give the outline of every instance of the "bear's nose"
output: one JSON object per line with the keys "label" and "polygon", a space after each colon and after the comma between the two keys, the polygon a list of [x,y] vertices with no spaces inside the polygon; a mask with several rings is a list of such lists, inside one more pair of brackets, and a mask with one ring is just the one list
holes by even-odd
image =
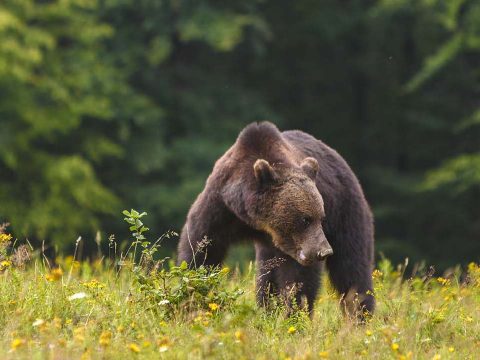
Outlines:
{"label": "bear's nose", "polygon": [[319,260],[323,260],[327,258],[329,256],[333,255],[333,250],[331,248],[327,248],[327,249],[322,250],[317,253],[317,257]]}

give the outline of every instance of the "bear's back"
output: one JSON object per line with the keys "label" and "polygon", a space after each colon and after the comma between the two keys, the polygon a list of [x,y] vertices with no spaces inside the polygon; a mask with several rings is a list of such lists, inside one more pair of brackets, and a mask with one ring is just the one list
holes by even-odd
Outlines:
{"label": "bear's back", "polygon": [[298,130],[282,131],[282,136],[288,143],[305,156],[315,157],[319,164],[319,169],[316,180],[317,187],[324,198],[326,204],[338,215],[345,213],[346,209],[352,210],[366,214],[367,217],[371,217],[370,210],[357,177],[347,163],[339,153],[321,141],[306,133]]}
{"label": "bear's back", "polygon": [[299,130],[290,130],[282,132],[282,137],[297,150],[301,152],[303,155],[313,157],[318,161],[320,170],[319,172],[320,176],[332,181],[336,178],[341,181],[344,178],[353,178],[355,180],[357,179],[347,163],[339,153],[320,140],[317,139],[311,135]]}

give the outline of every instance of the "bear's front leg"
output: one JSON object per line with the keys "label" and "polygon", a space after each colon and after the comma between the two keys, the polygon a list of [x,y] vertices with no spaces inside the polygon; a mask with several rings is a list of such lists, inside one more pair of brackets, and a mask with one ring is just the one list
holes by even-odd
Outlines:
{"label": "bear's front leg", "polygon": [[192,238],[187,231],[183,231],[179,242],[178,251],[178,261],[179,265],[182,261],[186,261],[191,268],[197,268],[201,266],[219,266],[225,257],[227,250],[227,246],[223,243],[216,243],[214,239],[210,239],[206,236],[201,238],[197,236]]}
{"label": "bear's front leg", "polygon": [[[271,245],[261,242],[255,243],[257,267],[257,284],[256,292],[257,302],[259,306],[267,306],[272,295],[278,296],[286,307],[289,314],[297,308],[305,308],[312,316],[314,304],[319,287],[320,268],[320,264],[306,267],[301,265],[296,261]],[[306,303],[302,300],[306,299]]]}
{"label": "bear's front leg", "polygon": [[216,266],[221,264],[225,257],[230,243],[236,239],[241,232],[238,228],[238,221],[225,207],[222,202],[214,196],[206,196],[210,193],[217,193],[212,189],[206,189],[197,199],[190,210],[185,224],[182,230],[178,246],[178,264],[185,260],[191,268],[196,268],[202,266]]}
{"label": "bear's front leg", "polygon": [[258,306],[263,307],[268,307],[271,295],[278,295],[278,289],[274,280],[274,274],[276,259],[276,252],[273,246],[260,242],[255,242],[256,262],[257,269],[256,280],[256,298]]}
{"label": "bear's front leg", "polygon": [[[318,291],[320,283],[320,276],[321,264],[319,263],[309,266],[303,266],[287,255],[283,255],[284,260],[275,271],[274,275],[276,284],[278,284],[280,295],[289,311],[293,310],[297,307],[307,310],[311,317],[313,314],[314,304]],[[305,298],[306,304],[303,302]]]}

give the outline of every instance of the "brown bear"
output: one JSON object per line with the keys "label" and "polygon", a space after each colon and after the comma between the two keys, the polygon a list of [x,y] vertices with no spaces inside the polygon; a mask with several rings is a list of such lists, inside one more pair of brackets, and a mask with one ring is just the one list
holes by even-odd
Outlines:
{"label": "brown bear", "polygon": [[203,265],[217,265],[222,262],[230,245],[243,240],[249,240],[255,243],[257,267],[257,300],[260,305],[266,305],[270,295],[280,295],[290,307],[295,303],[300,306],[306,297],[308,309],[311,313],[319,285],[320,274],[325,262],[333,286],[342,296],[343,309],[358,314],[372,313],[375,303],[372,292],[372,276],[374,237],[373,217],[358,180],[343,158],[334,150],[312,136],[298,130],[281,132],[271,122],[251,123],[241,132],[233,146],[217,161],[205,187],[191,207],[181,234],[178,249],[178,262],[186,261],[193,267]]}

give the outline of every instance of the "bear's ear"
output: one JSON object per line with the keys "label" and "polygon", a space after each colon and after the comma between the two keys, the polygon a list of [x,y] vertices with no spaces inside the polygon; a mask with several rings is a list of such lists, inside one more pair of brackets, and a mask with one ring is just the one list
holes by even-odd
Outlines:
{"label": "bear's ear", "polygon": [[263,187],[267,186],[274,183],[277,179],[277,175],[272,167],[266,160],[262,159],[257,159],[253,167],[256,180],[259,185]]}
{"label": "bear's ear", "polygon": [[319,165],[316,159],[315,159],[311,157],[307,157],[301,162],[300,166],[305,173],[313,180],[315,180],[317,174],[319,169]]}

